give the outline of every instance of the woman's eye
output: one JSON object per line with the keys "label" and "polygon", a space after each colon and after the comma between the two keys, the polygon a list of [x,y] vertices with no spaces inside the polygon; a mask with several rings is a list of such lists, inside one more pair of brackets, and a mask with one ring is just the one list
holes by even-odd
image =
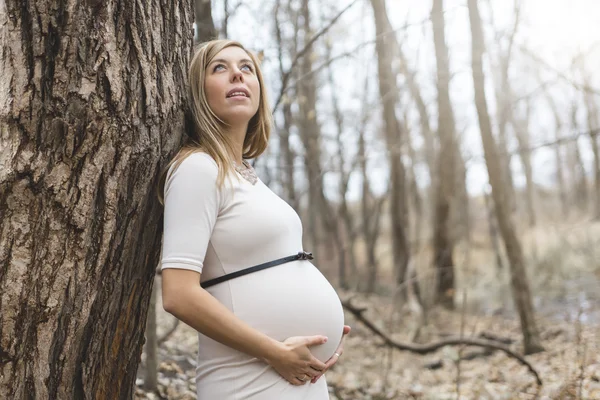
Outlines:
{"label": "woman's eye", "polygon": [[218,64],[213,68],[213,72],[217,72],[220,68],[224,68],[224,65],[222,64]]}
{"label": "woman's eye", "polygon": [[246,64],[242,65],[241,69],[247,68],[246,69],[251,72],[253,71],[253,70],[252,66],[249,64]]}

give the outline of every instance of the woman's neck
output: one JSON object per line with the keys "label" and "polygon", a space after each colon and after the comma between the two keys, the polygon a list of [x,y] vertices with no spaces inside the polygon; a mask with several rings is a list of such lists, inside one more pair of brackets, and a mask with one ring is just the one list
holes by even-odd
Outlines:
{"label": "woman's neck", "polygon": [[233,159],[236,163],[241,164],[243,160],[243,150],[244,142],[247,130],[248,125],[247,123],[242,125],[230,126],[227,129],[227,135],[232,139],[233,149]]}

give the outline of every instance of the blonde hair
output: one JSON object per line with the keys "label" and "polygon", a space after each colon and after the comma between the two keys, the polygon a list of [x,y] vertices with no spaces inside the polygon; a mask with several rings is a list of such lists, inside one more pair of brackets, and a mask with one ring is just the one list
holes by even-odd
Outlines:
{"label": "blonde hair", "polygon": [[255,71],[260,87],[260,96],[258,109],[255,115],[250,119],[243,145],[243,159],[256,158],[265,151],[269,140],[272,122],[272,115],[270,110],[259,59],[239,42],[231,40],[213,40],[199,45],[192,58],[188,71],[188,102],[189,107],[186,111],[188,129],[186,129],[187,141],[161,172],[157,188],[159,201],[164,205],[163,193],[168,171],[174,164],[176,169],[187,156],[196,152],[206,152],[214,159],[218,167],[217,186],[222,186],[227,176],[233,172],[233,146],[231,140],[224,130],[226,123],[219,118],[209,106],[204,85],[207,67],[217,54],[225,48],[236,46],[245,51],[255,65]]}

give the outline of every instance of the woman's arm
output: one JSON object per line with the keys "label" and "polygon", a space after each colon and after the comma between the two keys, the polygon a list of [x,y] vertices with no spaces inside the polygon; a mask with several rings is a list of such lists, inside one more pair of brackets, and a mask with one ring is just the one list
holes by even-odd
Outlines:
{"label": "woman's arm", "polygon": [[225,345],[262,360],[271,365],[290,383],[298,385],[306,383],[297,378],[303,378],[305,374],[312,378],[319,375],[325,367],[324,363],[314,357],[307,347],[324,343],[328,338],[319,335],[315,336],[291,338],[283,342],[273,339],[248,325],[237,317],[233,313],[199,285],[201,275],[195,271],[171,268],[162,270],[162,286],[163,306],[165,310],[203,334]]}

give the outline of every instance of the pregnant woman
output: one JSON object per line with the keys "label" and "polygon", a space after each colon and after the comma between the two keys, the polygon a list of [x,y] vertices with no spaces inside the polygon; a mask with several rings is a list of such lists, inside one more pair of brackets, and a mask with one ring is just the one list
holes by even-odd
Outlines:
{"label": "pregnant woman", "polygon": [[[335,363],[343,352],[342,339],[351,329],[344,325],[343,309],[334,288],[310,261],[312,255],[303,251],[301,221],[294,209],[275,194],[260,180],[246,160],[260,155],[266,148],[270,132],[271,118],[264,83],[257,58],[239,43],[225,40],[207,42],[196,51],[189,67],[189,93],[194,126],[188,133],[188,141],[166,168],[158,192],[164,195],[164,237],[162,251],[162,287],[164,309],[198,331],[199,343],[197,374],[197,395],[200,400],[325,400],[329,398],[324,372]],[[257,266],[249,274],[247,268]]]}

